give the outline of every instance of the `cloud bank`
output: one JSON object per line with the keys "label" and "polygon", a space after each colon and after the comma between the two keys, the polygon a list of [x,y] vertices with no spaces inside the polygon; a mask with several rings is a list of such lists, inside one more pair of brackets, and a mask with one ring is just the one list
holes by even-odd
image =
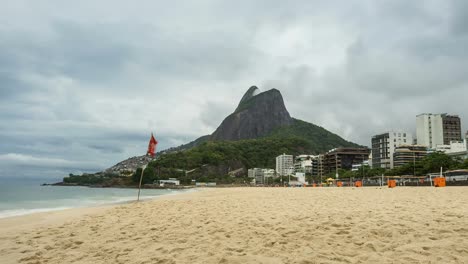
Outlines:
{"label": "cloud bank", "polygon": [[143,154],[151,132],[155,133],[162,149],[179,145],[214,131],[223,118],[233,111],[245,91],[253,84],[264,90],[276,88],[282,92],[286,105],[292,116],[323,126],[349,140],[369,146],[371,135],[393,129],[415,130],[415,115],[425,112],[444,112],[461,115],[464,132],[468,121],[468,66],[468,4],[464,1],[437,1],[411,2],[399,0],[389,1],[208,1],[141,1],[134,3],[123,1],[81,1],[74,3],[52,0],[35,2],[20,0],[3,2],[0,15],[0,177],[58,177],[66,174],[101,170],[125,158]]}

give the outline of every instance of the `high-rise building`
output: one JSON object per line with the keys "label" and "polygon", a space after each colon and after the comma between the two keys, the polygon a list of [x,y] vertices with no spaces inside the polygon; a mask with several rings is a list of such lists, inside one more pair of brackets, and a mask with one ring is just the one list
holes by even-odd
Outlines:
{"label": "high-rise building", "polygon": [[373,136],[371,141],[372,145],[372,168],[381,168],[390,169],[394,167],[393,160],[393,155],[397,146],[404,145],[409,145],[413,143],[413,138],[411,133],[400,131],[392,131],[381,134]]}
{"label": "high-rise building", "polygon": [[435,114],[425,113],[417,116],[416,121],[417,144],[426,146],[432,149],[436,149],[438,145],[449,145],[451,141],[459,141],[462,139],[461,134],[461,124],[460,119],[457,115],[439,114]]}
{"label": "high-rise building", "polygon": [[428,150],[427,146],[417,145],[400,145],[402,146],[398,146],[395,150],[394,157],[394,167],[399,167],[409,163],[413,164],[427,156],[428,152]]}
{"label": "high-rise building", "polygon": [[324,174],[331,173],[336,173],[336,169],[342,169],[351,170],[353,164],[361,164],[363,161],[368,160],[370,152],[370,148],[338,148],[328,151],[324,156]]}
{"label": "high-rise building", "polygon": [[276,158],[276,171],[279,177],[280,176],[287,176],[292,174],[293,172],[294,174],[293,156],[292,155],[288,155],[284,154],[277,157]]}
{"label": "high-rise building", "polygon": [[449,145],[452,141],[457,142],[462,140],[461,123],[460,117],[456,115],[452,115],[442,114],[443,130],[443,144],[445,145]]}

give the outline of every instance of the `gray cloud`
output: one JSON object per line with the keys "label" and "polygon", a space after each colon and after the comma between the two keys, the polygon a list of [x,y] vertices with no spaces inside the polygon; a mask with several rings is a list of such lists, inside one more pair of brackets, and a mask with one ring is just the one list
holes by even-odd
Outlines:
{"label": "gray cloud", "polygon": [[169,4],[163,1],[140,1],[138,5],[117,1],[84,1],[69,3],[54,0],[35,2],[18,0],[1,3],[0,20],[0,176],[57,177],[73,172],[100,170],[128,157],[144,154],[150,133],[154,132],[160,143],[159,149],[175,146],[212,132],[225,116],[232,112],[248,86],[257,85],[263,90],[278,88],[283,94],[286,105],[293,116],[318,124],[352,141],[369,146],[371,135],[391,129],[415,130],[415,115],[424,112],[446,112],[460,115],[466,131],[468,111],[465,101],[468,96],[467,47],[468,6],[465,1],[449,1],[433,0],[422,3],[403,1],[267,1],[183,1]]}

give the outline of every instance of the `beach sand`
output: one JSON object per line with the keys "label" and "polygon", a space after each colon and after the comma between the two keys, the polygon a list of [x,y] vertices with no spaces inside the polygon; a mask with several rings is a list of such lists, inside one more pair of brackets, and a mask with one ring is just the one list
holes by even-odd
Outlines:
{"label": "beach sand", "polygon": [[228,188],[206,189],[196,192],[164,197],[153,201],[126,204],[103,208],[77,209],[5,219],[0,219],[0,263],[245,263],[468,263],[468,187],[428,188],[386,188],[366,187],[362,188]]}

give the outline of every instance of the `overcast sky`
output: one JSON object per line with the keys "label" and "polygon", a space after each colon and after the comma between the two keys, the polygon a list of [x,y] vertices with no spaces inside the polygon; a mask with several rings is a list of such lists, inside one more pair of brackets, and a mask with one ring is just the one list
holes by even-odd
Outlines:
{"label": "overcast sky", "polygon": [[292,116],[324,127],[349,140],[369,146],[371,135],[393,129],[402,129],[415,133],[415,115],[425,112],[459,114],[466,132],[468,120],[468,1],[409,1],[405,0],[383,1],[369,0],[349,1],[278,1],[274,0],[250,1],[193,0],[189,1],[119,1],[115,0],[47,1],[0,0],[0,177],[61,177],[69,173],[100,171],[128,157],[145,154],[151,131],[155,133],[161,149],[177,146],[214,131],[224,117],[232,112],[245,91],[254,84],[262,90],[279,89]]}

